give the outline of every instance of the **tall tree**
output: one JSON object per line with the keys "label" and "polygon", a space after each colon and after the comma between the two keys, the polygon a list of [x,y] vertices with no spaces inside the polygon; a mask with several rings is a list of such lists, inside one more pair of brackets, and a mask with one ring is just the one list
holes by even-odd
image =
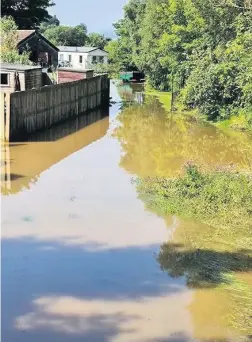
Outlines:
{"label": "tall tree", "polygon": [[108,44],[107,48],[110,53],[110,60],[118,65],[121,70],[135,70],[137,69],[136,65],[137,57],[139,53],[139,46],[141,39],[141,35],[139,34],[139,30],[141,26],[141,22],[144,14],[145,4],[146,0],[130,0],[124,8],[124,18],[117,22],[114,26],[118,39]]}
{"label": "tall tree", "polygon": [[55,14],[54,16],[53,16],[49,19],[47,20],[49,21],[43,21],[40,26],[39,29],[42,34],[50,27],[60,26],[58,25],[60,25],[60,21],[59,20],[56,16]]}
{"label": "tall tree", "polygon": [[43,32],[44,36],[54,44],[57,46],[84,46],[87,41],[87,29],[85,24],[80,24],[74,27],[61,25],[57,26],[50,26]]}
{"label": "tall tree", "polygon": [[201,113],[212,119],[217,120],[239,114],[246,117],[247,122],[252,124],[252,68],[252,25],[252,0],[130,0],[124,9],[124,18],[114,25],[118,39],[110,43],[106,48],[109,53],[109,60],[121,70],[135,68],[144,71],[151,86],[157,89],[171,90],[171,83],[180,94],[181,101],[188,107],[198,107]]}
{"label": "tall tree", "polygon": [[41,23],[41,22],[49,20],[51,17],[48,12],[48,8],[54,5],[53,0],[1,0],[1,12],[2,16],[12,16],[16,24],[19,29],[30,29],[38,27]]}
{"label": "tall tree", "polygon": [[88,39],[86,44],[90,46],[97,47],[103,50],[105,46],[111,39],[107,38],[103,35],[98,33],[93,32],[88,35]]}

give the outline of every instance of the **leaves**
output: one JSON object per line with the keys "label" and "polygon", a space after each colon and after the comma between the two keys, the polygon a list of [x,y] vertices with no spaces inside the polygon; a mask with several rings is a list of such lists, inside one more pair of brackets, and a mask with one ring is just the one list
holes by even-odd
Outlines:
{"label": "leaves", "polygon": [[1,38],[2,44],[1,42],[0,61],[3,62],[8,63],[31,64],[30,60],[29,59],[29,52],[24,52],[23,54],[19,54],[18,50],[17,49],[17,41],[18,37],[17,32],[17,27],[13,18],[11,17],[2,17],[0,20],[0,32]]}
{"label": "leaves", "polygon": [[249,124],[252,120],[252,94],[251,90],[252,78],[252,16],[251,1],[222,0],[221,2],[209,0],[141,0],[130,0],[124,10],[124,18],[114,25],[118,39],[109,44],[108,49],[110,62],[117,66],[118,70],[127,70],[138,69],[145,72],[150,86],[160,90],[170,90],[173,78],[173,90],[181,93],[180,100],[189,108],[197,106],[202,114],[207,116],[211,120],[227,119],[232,116],[245,115]]}
{"label": "leaves", "polygon": [[47,8],[54,5],[53,0],[3,0],[1,2],[1,16],[12,16],[16,24],[19,29],[28,29],[35,28],[40,25],[41,22],[49,20],[51,17],[48,12]]}

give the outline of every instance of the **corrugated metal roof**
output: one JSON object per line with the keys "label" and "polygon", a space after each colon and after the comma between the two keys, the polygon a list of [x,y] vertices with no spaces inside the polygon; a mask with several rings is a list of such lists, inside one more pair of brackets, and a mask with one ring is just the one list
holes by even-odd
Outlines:
{"label": "corrugated metal roof", "polygon": [[[81,47],[67,46],[58,46],[59,51],[62,52],[75,52],[86,53],[99,49],[98,47],[91,47],[85,46]],[[107,54],[105,51],[103,52]]]}

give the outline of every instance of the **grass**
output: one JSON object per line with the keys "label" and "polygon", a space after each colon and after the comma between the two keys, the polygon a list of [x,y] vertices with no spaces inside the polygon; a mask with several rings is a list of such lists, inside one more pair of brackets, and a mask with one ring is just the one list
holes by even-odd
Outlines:
{"label": "grass", "polygon": [[188,226],[182,232],[183,238],[168,242],[162,246],[158,259],[162,268],[168,271],[171,276],[186,276],[188,286],[202,288],[215,287],[225,291],[229,294],[229,323],[245,336],[252,335],[252,292],[251,288],[252,254],[252,175],[240,173],[230,167],[213,169],[205,171],[193,164],[187,163],[183,175],[176,178],[137,178],[136,183],[139,196],[146,204],[147,208],[163,216],[170,215],[176,215],[183,219],[190,219],[203,224]]}
{"label": "grass", "polygon": [[171,93],[169,92],[164,92],[152,90],[150,90],[145,92],[146,95],[155,96],[159,101],[162,105],[165,110],[170,111],[171,109]]}
{"label": "grass", "polygon": [[174,110],[175,111],[171,112],[171,99],[172,97],[171,92],[157,91],[156,90],[147,88],[145,92],[146,95],[152,96],[156,97],[161,104],[164,109],[170,114],[173,113],[177,115],[175,116],[181,116],[197,120],[201,120],[202,121],[206,119],[204,117],[199,115],[199,113],[197,109],[193,109],[189,110],[184,107],[181,102],[177,101],[176,100],[174,106]]}
{"label": "grass", "polygon": [[[236,130],[241,131],[252,131],[251,115],[248,117],[245,112],[238,115],[233,115],[228,119],[219,121],[216,123],[210,122],[220,128]],[[154,96],[158,99],[162,106],[167,112],[171,112],[171,92],[158,91],[147,86],[145,93],[147,95]],[[182,114],[188,117],[195,118],[198,122],[198,120],[205,121],[210,121],[204,115],[200,114],[197,108],[192,109],[188,109],[179,101],[175,101],[175,114]]]}
{"label": "grass", "polygon": [[244,115],[239,115],[237,116],[232,116],[231,118],[221,121],[217,122],[216,125],[217,127],[227,129],[225,128],[232,129],[242,131],[252,130],[252,125],[250,125],[248,120],[246,116]]}
{"label": "grass", "polygon": [[195,218],[213,226],[236,227],[242,224],[245,227],[251,227],[252,221],[252,177],[248,175],[242,174],[228,168],[215,169],[213,172],[201,172],[197,166],[189,163],[185,167],[185,175],[176,179],[158,178],[150,178],[138,180],[137,184],[139,192],[143,195],[150,205],[165,214],[176,214],[188,218]]}

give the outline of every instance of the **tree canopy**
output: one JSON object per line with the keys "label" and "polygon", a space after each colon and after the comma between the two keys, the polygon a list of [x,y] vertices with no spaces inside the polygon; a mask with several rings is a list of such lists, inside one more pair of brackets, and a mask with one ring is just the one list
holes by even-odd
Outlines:
{"label": "tree canopy", "polygon": [[23,54],[19,54],[18,50],[17,49],[17,39],[18,41],[17,28],[16,23],[12,17],[4,17],[0,18],[0,33],[1,39],[0,60],[1,62],[10,63],[31,64],[31,63],[29,59],[29,53],[27,52],[23,52]]}
{"label": "tree canopy", "polygon": [[43,32],[43,35],[54,44],[57,46],[83,46],[87,43],[88,39],[87,32],[87,28],[85,24],[80,24],[74,27],[70,26],[61,25],[55,26],[57,25],[51,25],[46,28]]}
{"label": "tree canopy", "polygon": [[43,21],[40,26],[39,28],[41,33],[43,34],[48,28],[54,26],[52,27],[58,26],[60,25],[60,21],[59,20],[56,16],[55,14],[54,16],[53,16],[47,21]]}
{"label": "tree canopy", "polygon": [[1,16],[12,16],[19,30],[20,29],[30,29],[38,27],[42,22],[50,19],[51,17],[48,12],[48,8],[54,5],[53,0],[1,0]]}
{"label": "tree canopy", "polygon": [[97,47],[103,50],[106,45],[111,39],[107,38],[102,34],[101,34],[94,32],[88,34],[88,38],[86,44],[86,45],[90,46]]}
{"label": "tree canopy", "polygon": [[174,89],[180,93],[180,100],[188,107],[198,107],[202,113],[212,120],[229,117],[238,114],[246,116],[247,120],[252,123],[252,8],[252,0],[219,0],[130,0],[124,9],[124,17],[114,25],[117,36],[117,40],[110,42],[106,48],[109,53],[109,60],[121,70],[129,70],[136,69],[144,71],[151,87],[162,90],[170,90],[172,78],[174,82]]}

